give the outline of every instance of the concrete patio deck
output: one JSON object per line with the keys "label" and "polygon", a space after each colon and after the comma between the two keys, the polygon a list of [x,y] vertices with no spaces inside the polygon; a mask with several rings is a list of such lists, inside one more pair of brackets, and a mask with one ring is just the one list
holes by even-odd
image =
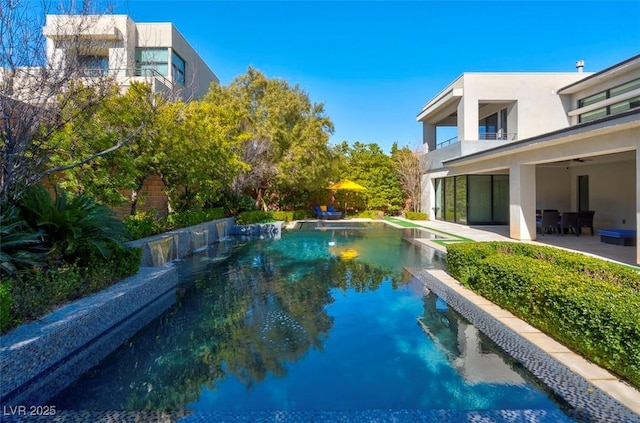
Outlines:
{"label": "concrete patio deck", "polygon": [[[600,237],[596,234],[591,236],[587,231],[579,236],[569,234],[565,235],[547,234],[543,236],[539,234],[535,241],[522,241],[529,243],[558,247],[637,267],[640,267],[636,262],[636,247],[607,244],[600,241]],[[509,229],[508,225],[492,226],[469,226],[440,221],[406,221],[425,227],[457,235],[477,241],[516,241],[509,237]]]}

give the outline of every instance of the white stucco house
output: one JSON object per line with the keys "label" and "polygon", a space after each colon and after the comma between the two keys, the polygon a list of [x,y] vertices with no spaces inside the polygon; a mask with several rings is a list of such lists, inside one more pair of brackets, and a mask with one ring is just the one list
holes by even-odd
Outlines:
{"label": "white stucco house", "polygon": [[48,62],[54,64],[64,61],[74,61],[84,72],[86,77],[109,75],[115,77],[119,86],[124,90],[134,81],[146,82],[150,84],[154,92],[166,94],[173,98],[187,100],[201,98],[208,90],[211,83],[219,83],[218,78],[189,43],[171,23],[137,23],[125,15],[77,16],[69,15],[47,15],[43,33],[46,38]]}
{"label": "white stucco house", "polygon": [[[466,224],[507,224],[512,239],[531,240],[536,238],[536,210],[553,209],[563,212],[595,211],[593,222],[596,229],[639,229],[640,203],[639,186],[640,172],[640,54],[595,73],[582,72],[583,62],[576,62],[577,71],[562,73],[464,73],[424,105],[416,119],[422,123],[425,163],[421,209],[433,220],[437,219]],[[640,264],[640,253],[636,246],[637,260]]]}

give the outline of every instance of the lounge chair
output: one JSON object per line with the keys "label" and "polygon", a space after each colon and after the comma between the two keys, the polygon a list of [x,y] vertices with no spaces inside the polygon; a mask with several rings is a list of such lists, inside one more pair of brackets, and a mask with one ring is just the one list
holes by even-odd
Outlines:
{"label": "lounge chair", "polygon": [[323,211],[320,206],[313,206],[315,213],[315,217],[318,219],[326,219],[326,211]]}
{"label": "lounge chair", "polygon": [[337,220],[341,218],[342,216],[342,212],[338,211],[336,211],[332,205],[329,205],[325,214],[327,218],[328,219],[333,220]]}

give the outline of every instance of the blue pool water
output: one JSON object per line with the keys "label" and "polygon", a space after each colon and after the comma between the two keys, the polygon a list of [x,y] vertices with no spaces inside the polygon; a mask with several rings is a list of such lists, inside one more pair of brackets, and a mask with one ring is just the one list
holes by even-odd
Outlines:
{"label": "blue pool water", "polygon": [[447,304],[402,271],[404,267],[444,268],[444,255],[413,240],[430,235],[414,229],[397,230],[380,224],[323,224],[307,223],[285,233],[281,239],[232,240],[214,245],[177,264],[181,277],[174,305],[49,403],[61,410],[188,410],[192,412],[278,410],[545,410],[557,417],[554,421],[573,421],[560,412],[565,408],[547,390]]}

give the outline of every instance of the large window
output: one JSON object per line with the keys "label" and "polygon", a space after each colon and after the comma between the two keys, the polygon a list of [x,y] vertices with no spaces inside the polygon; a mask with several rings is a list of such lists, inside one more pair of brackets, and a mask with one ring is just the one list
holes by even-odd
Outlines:
{"label": "large window", "polygon": [[[640,97],[637,96],[630,99],[625,100],[587,112],[579,114],[579,123],[588,122],[606,116],[611,115],[635,108],[640,106]],[[601,92],[600,92],[578,100],[578,108],[585,107],[598,102],[603,101],[640,88],[640,78],[639,78]]]}
{"label": "large window", "polygon": [[434,183],[436,203],[434,209],[436,219],[465,224],[509,224],[509,175],[463,175],[458,176],[436,179]]}
{"label": "large window", "polygon": [[106,75],[108,71],[109,67],[109,61],[108,57],[104,56],[84,55],[86,56],[79,56],[78,59],[79,68],[80,68],[85,76],[93,77],[102,76]]}
{"label": "large window", "polygon": [[168,48],[138,48],[136,51],[136,75],[141,76],[147,76],[152,75],[156,72],[164,77],[168,76]]}
{"label": "large window", "polygon": [[174,52],[172,52],[172,69],[173,81],[178,83],[185,86],[185,73],[186,65],[184,60]]}

